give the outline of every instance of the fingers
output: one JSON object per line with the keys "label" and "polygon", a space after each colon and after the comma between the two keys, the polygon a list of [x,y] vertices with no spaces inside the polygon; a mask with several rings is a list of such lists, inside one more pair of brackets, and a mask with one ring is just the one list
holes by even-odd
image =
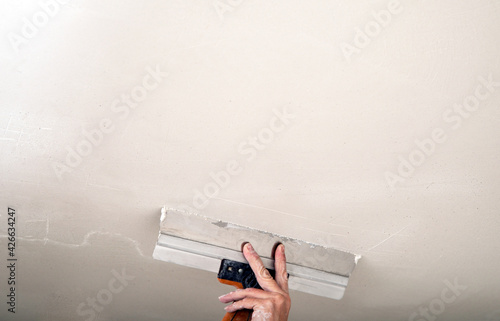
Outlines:
{"label": "fingers", "polygon": [[[230,297],[235,300],[233,303],[225,307],[226,312],[234,312],[243,309],[247,309],[269,313],[271,314],[275,312],[279,315],[287,316],[291,305],[291,303],[289,295],[285,293],[273,292],[269,292],[258,289],[247,289],[238,291],[227,294],[219,299],[224,302]],[[281,318],[278,320],[286,320],[286,318]]]}
{"label": "fingers", "polygon": [[226,312],[234,312],[238,310],[245,309],[253,310],[255,307],[260,305],[267,304],[265,300],[250,298],[245,298],[245,299],[235,302],[232,304],[225,307]]}
{"label": "fingers", "polygon": [[275,276],[276,282],[281,289],[287,293],[289,293],[288,286],[288,276],[286,267],[286,263],[285,248],[283,244],[281,244],[276,248],[275,255],[275,268],[276,274]]}
{"label": "fingers", "polygon": [[287,320],[291,305],[291,301],[288,292],[288,279],[286,267],[286,261],[284,245],[280,244],[276,249],[275,254],[275,262],[276,280],[272,277],[260,258],[251,245],[248,243],[243,246],[243,254],[251,267],[257,279],[257,281],[263,290],[254,288],[240,289],[219,297],[220,301],[226,303],[233,302],[224,309],[231,313],[243,309],[253,310],[252,315],[252,320]]}
{"label": "fingers", "polygon": [[265,267],[262,262],[259,256],[255,251],[250,243],[246,243],[243,248],[243,253],[245,257],[249,263],[255,275],[256,275],[257,281],[262,288],[267,291],[283,291],[278,285],[269,272]]}
{"label": "fingers", "polygon": [[272,296],[272,292],[268,292],[258,289],[252,288],[248,288],[243,290],[239,289],[235,291],[219,297],[219,300],[224,303],[228,303],[234,301],[243,300],[241,299],[247,298],[266,299],[271,297]]}

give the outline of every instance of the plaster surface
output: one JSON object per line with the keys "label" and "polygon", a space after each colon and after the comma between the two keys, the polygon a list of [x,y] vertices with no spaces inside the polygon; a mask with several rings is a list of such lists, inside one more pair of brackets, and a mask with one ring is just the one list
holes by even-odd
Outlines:
{"label": "plaster surface", "polygon": [[[159,232],[160,208],[166,204],[203,210],[206,216],[363,255],[351,277],[343,300],[336,301],[293,292],[290,320],[422,320],[424,311],[439,320],[500,320],[500,238],[499,193],[500,129],[500,1],[267,1],[69,1],[42,7],[37,1],[1,1],[0,92],[0,320],[218,320],[225,312],[216,298],[232,289],[217,282],[215,275],[154,260],[151,255]],[[15,315],[7,311],[7,207],[16,209],[17,305]],[[97,308],[87,302],[96,298]]]}

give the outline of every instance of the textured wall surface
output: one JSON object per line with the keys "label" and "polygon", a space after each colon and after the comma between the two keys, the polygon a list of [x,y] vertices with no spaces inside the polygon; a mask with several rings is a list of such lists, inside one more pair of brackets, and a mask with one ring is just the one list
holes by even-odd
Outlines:
{"label": "textured wall surface", "polygon": [[[0,264],[0,320],[218,320],[225,312],[216,297],[230,290],[217,282],[215,275],[153,260],[152,253],[159,230],[160,208],[165,204],[202,211],[209,216],[341,249],[362,255],[342,300],[334,301],[294,292],[290,320],[478,320],[500,320],[500,247],[500,178],[498,166],[500,159],[500,0],[456,1],[280,1],[232,0],[186,1],[19,1],[7,0],[0,3]],[[9,262],[15,262],[15,315],[8,310],[11,299]],[[10,228],[15,228],[15,250],[8,250]],[[16,216],[14,227],[8,225],[11,216]]]}

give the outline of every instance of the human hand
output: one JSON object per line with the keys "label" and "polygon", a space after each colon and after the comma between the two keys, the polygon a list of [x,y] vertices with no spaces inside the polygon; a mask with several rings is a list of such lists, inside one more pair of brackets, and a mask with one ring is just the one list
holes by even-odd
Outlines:
{"label": "human hand", "polygon": [[288,287],[288,275],[286,269],[286,261],[284,245],[280,244],[276,249],[275,254],[275,279],[273,279],[270,273],[264,266],[259,256],[252,247],[250,243],[246,243],[243,248],[243,253],[250,265],[255,275],[258,282],[262,289],[249,288],[236,290],[220,297],[219,300],[224,303],[234,302],[224,309],[228,312],[234,312],[238,310],[245,309],[253,310],[252,315],[252,321],[287,321],[291,303]]}

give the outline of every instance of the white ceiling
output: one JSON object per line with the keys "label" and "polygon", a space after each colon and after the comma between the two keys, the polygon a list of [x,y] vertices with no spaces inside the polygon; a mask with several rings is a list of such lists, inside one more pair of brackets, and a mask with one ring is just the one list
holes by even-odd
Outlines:
{"label": "white ceiling", "polygon": [[[17,312],[14,317],[3,302],[0,309],[1,320],[218,320],[225,312],[217,297],[231,289],[217,282],[215,275],[151,259],[158,232],[161,206],[193,207],[194,191],[214,187],[210,172],[239,168],[202,210],[206,215],[342,249],[363,256],[350,279],[345,296],[340,302],[293,292],[291,320],[423,320],[425,313],[440,320],[500,320],[500,267],[499,164],[500,86],[483,87],[488,78],[500,82],[500,1],[355,1],[287,1],[282,3],[249,0],[179,1],[74,1],[46,8],[52,15],[44,14],[37,1],[5,1],[0,4],[1,56],[0,102],[1,190],[0,246],[7,248],[7,206],[17,209]],[[106,299],[115,271],[133,276],[92,319],[86,298]],[[265,140],[276,112],[285,110],[294,116],[267,144],[251,147],[249,139],[258,134]],[[420,164],[391,188],[386,173],[399,174],[398,166],[411,155]],[[2,250],[1,295],[5,302],[8,273],[6,266],[7,251]],[[438,144],[426,155],[418,151],[416,140],[428,142],[434,135]],[[387,20],[379,31],[372,12],[393,11],[378,18]],[[86,133],[101,127],[108,132],[91,136],[95,144],[87,143]],[[124,105],[123,96],[134,94],[135,109]],[[373,32],[365,46],[357,28]],[[165,73],[145,80],[149,67]],[[470,102],[470,111],[454,105]],[[70,149],[85,154],[79,161]],[[448,282],[460,284],[453,294]],[[23,21],[37,19],[38,28]]]}

